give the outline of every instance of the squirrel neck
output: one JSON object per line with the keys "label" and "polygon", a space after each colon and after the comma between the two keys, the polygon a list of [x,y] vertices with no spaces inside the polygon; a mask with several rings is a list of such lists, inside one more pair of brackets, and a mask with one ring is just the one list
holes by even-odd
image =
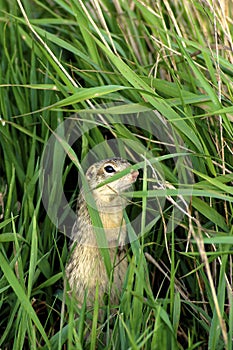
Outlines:
{"label": "squirrel neck", "polygon": [[88,210],[87,205],[85,201],[82,192],[79,197],[78,204],[77,219],[76,223],[73,228],[72,233],[73,240],[77,240],[81,244],[95,247],[97,245],[96,238],[96,234],[105,235],[109,248],[114,247],[118,247],[122,248],[125,244],[126,240],[126,226],[125,221],[123,218],[123,211],[126,206],[126,201],[119,196],[115,196],[108,200],[104,200],[99,196],[94,196],[95,201],[96,205],[102,224],[103,228],[94,228]]}
{"label": "squirrel neck", "polygon": [[122,247],[125,243],[126,237],[126,226],[125,221],[123,217],[123,210],[125,206],[119,205],[119,200],[118,203],[112,203],[111,207],[107,206],[99,205],[98,200],[96,203],[105,233],[109,246],[118,246]]}

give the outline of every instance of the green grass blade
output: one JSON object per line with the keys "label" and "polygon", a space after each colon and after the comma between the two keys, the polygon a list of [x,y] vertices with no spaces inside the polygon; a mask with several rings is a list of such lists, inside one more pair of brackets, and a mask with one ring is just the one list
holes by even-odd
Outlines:
{"label": "green grass blade", "polygon": [[27,314],[31,319],[36,326],[40,332],[49,349],[50,349],[50,343],[48,338],[41,323],[38,318],[30,302],[23,289],[9,265],[7,261],[4,257],[2,253],[0,251],[0,262],[1,268],[5,276],[18,298],[24,309]]}

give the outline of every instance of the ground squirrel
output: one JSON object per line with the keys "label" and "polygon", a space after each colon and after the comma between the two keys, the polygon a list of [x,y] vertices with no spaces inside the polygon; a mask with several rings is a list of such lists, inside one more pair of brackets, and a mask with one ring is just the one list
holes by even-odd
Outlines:
{"label": "ground squirrel", "polygon": [[[128,265],[124,247],[126,236],[126,228],[123,216],[123,209],[130,203],[120,194],[135,182],[138,176],[138,171],[134,170],[120,178],[102,186],[98,186],[105,180],[111,177],[115,174],[129,167],[130,163],[123,159],[119,158],[111,158],[93,164],[86,172],[86,179],[96,204],[104,229],[109,251],[111,261],[114,267],[112,288],[110,294],[110,301],[111,305],[117,304]],[[72,291],[74,291],[78,301],[81,305],[84,298],[85,292],[87,292],[87,306],[92,306],[95,298],[96,285],[99,284],[99,302],[102,306],[104,295],[109,293],[109,280],[101,254],[96,241],[96,234],[93,228],[87,206],[84,191],[81,189],[77,202],[77,219],[72,230],[72,237],[73,242],[71,248],[73,251],[66,267],[66,274]]]}

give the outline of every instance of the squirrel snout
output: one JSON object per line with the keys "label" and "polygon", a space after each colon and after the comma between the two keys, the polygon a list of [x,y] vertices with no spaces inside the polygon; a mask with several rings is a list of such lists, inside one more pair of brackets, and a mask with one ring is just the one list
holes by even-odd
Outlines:
{"label": "squirrel snout", "polygon": [[138,170],[133,170],[131,173],[132,180],[135,182],[136,181],[139,174]]}

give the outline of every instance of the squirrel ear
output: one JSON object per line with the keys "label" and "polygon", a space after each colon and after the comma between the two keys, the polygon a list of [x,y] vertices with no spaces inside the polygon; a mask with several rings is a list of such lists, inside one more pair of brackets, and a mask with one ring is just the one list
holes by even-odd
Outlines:
{"label": "squirrel ear", "polygon": [[86,174],[87,180],[91,180],[95,174],[95,166],[93,165],[87,170]]}

